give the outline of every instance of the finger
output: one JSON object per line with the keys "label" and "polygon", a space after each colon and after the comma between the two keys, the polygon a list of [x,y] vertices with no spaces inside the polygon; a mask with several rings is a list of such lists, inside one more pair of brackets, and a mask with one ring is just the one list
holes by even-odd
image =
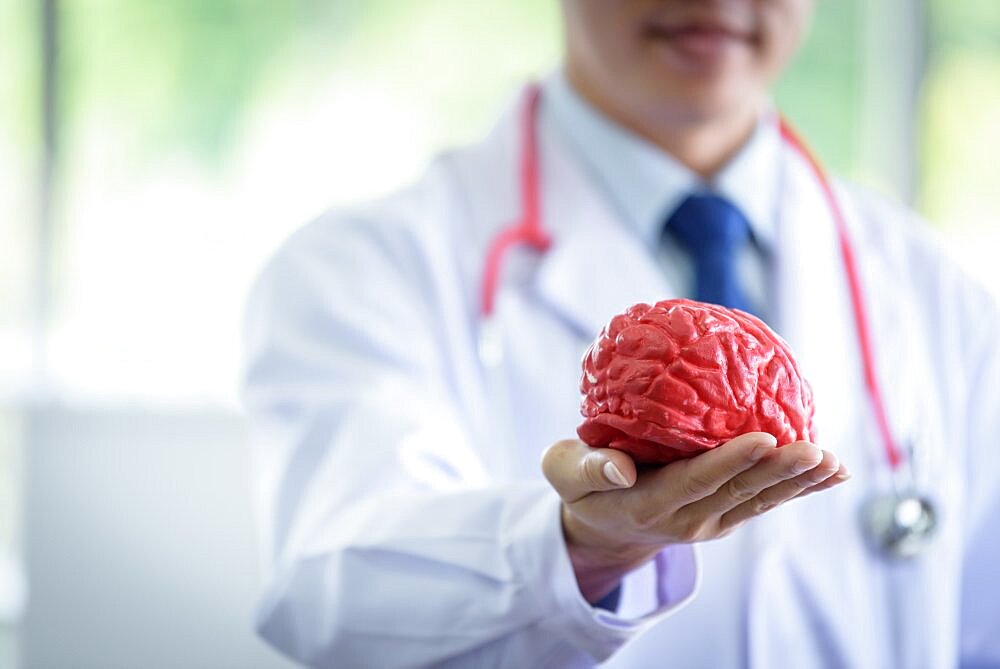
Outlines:
{"label": "finger", "polygon": [[542,469],[545,476],[564,502],[572,503],[592,492],[626,488],[633,486],[637,476],[635,464],[628,454],[612,449],[601,449],[593,448],[578,440],[566,440],[558,442],[546,450],[542,458]]}
{"label": "finger", "polygon": [[818,492],[832,488],[845,482],[851,478],[851,473],[842,463],[836,474],[819,484],[806,489],[796,497],[799,498]]}
{"label": "finger", "polygon": [[[811,443],[803,441],[791,443],[776,449],[757,465],[738,474],[725,482],[711,495],[699,501],[689,505],[685,512],[700,518],[721,515],[752,499],[765,490],[783,481],[793,479],[817,467],[824,459],[823,452]],[[837,469],[836,463],[826,476],[832,475]]]}
{"label": "finger", "polygon": [[768,433],[755,432],[741,435],[717,447],[690,459],[673,463],[664,467],[652,476],[643,478],[639,487],[649,489],[662,509],[676,509],[714,494],[718,489],[733,477],[751,468],[770,453],[775,452],[776,439]]}
{"label": "finger", "polygon": [[753,517],[763,514],[817,486],[824,484],[836,475],[840,466],[836,456],[829,452],[824,451],[820,463],[811,470],[767,488],[751,499],[744,502],[722,515],[720,519],[720,530],[727,531]]}

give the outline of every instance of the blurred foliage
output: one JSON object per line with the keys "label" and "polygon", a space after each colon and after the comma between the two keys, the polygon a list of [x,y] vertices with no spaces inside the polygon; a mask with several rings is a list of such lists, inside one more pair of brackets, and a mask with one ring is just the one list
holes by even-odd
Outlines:
{"label": "blurred foliage", "polygon": [[943,55],[954,49],[969,50],[980,52],[996,57],[1000,56],[1000,3],[996,0],[926,0],[928,9],[929,31],[935,53]]}
{"label": "blurred foliage", "polygon": [[519,0],[471,4],[464,0],[424,0],[420,2],[396,2],[382,12],[368,8],[367,19],[333,65],[351,69],[360,77],[371,76],[382,80],[404,98],[423,99],[428,107],[435,110],[439,124],[448,130],[441,137],[471,139],[468,133],[482,132],[481,121],[484,115],[494,117],[498,107],[526,77],[543,75],[557,63],[560,49],[560,24],[557,1]]}
{"label": "blurred foliage", "polygon": [[[199,151],[204,160],[219,160],[230,146],[261,85],[272,78],[301,76],[302,71],[320,75],[350,65],[360,76],[375,70],[392,70],[400,87],[420,90],[446,112],[443,123],[460,123],[490,80],[477,87],[476,71],[498,60],[522,61],[538,58],[540,36],[555,44],[555,2],[540,3],[524,0],[473,7],[462,0],[393,1],[389,0],[181,0],[142,2],[131,0],[79,0],[63,3],[64,26],[62,72],[66,96],[65,117],[71,133],[92,113],[134,129],[136,146],[146,156],[183,146]],[[520,32],[535,38],[522,42]],[[541,51],[554,51],[548,44]]]}
{"label": "blurred foliage", "polygon": [[153,153],[178,144],[201,148],[211,157],[223,149],[262,69],[275,50],[284,46],[308,18],[310,2],[299,0],[155,0],[143,3],[126,0],[79,0],[62,3],[62,50],[60,64],[65,99],[64,120],[71,135],[80,130],[90,111],[102,114],[114,123],[139,124],[138,144]]}

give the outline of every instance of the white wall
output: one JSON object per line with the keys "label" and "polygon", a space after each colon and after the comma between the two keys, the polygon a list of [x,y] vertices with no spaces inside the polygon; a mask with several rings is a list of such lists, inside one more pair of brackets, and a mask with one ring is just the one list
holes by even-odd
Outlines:
{"label": "white wall", "polygon": [[250,503],[245,429],[238,415],[210,411],[159,413],[140,410],[79,411],[50,408],[31,411],[28,416],[24,538],[30,597],[20,636],[20,654],[23,667],[50,669],[271,668],[291,666],[252,636],[252,608],[258,584]]}

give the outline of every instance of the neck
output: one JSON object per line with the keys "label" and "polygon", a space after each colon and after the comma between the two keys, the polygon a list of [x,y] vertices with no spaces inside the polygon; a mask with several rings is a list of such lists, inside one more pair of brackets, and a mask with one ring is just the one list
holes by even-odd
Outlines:
{"label": "neck", "polygon": [[732,159],[750,138],[756,127],[763,101],[752,101],[724,112],[707,115],[688,113],[665,113],[660,110],[650,113],[622,106],[618,100],[602,94],[573,75],[572,69],[567,69],[566,76],[573,88],[590,104],[613,121],[664,150],[688,168],[707,181]]}
{"label": "neck", "polygon": [[680,127],[667,123],[627,124],[628,128],[650,141],[674,157],[691,170],[706,180],[711,178],[729,162],[749,140],[756,126],[758,116],[755,112],[735,114],[687,123]]}

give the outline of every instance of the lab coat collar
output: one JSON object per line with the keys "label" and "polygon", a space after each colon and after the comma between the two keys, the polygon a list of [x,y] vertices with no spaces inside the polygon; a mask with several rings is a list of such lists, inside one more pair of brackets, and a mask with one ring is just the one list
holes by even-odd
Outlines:
{"label": "lab coat collar", "polygon": [[733,202],[743,213],[749,222],[755,240],[766,249],[772,249],[775,241],[775,226],[780,207],[781,169],[781,159],[782,142],[779,129],[779,116],[775,110],[769,107],[762,116],[752,136],[740,151],[713,179],[709,185],[710,189]]}
{"label": "lab coat collar", "polygon": [[[822,446],[855,463],[871,455],[872,450],[863,435],[849,433],[852,427],[866,423],[867,418],[844,413],[848,407],[853,411],[867,409],[867,401],[857,390],[863,387],[858,344],[845,271],[834,221],[817,179],[800,155],[786,144],[782,148],[780,162],[782,187],[780,213],[776,220],[774,261],[775,309],[774,328],[791,346],[802,373],[812,386],[816,411],[814,423]],[[832,407],[838,407],[839,415],[825,413]],[[844,402],[844,397],[857,397],[857,402]],[[853,242],[857,249],[863,241],[855,238]],[[883,465],[876,461],[876,469]]]}
{"label": "lab coat collar", "polygon": [[553,120],[554,130],[568,149],[576,155],[595,184],[605,191],[617,215],[635,227],[648,245],[657,246],[666,219],[691,192],[715,192],[733,202],[745,214],[757,242],[768,249],[773,244],[779,185],[778,160],[781,144],[777,113],[770,106],[763,114],[753,134],[732,160],[707,182],[662,150],[601,114],[579,95],[560,71],[545,82],[544,101],[546,112]]}

